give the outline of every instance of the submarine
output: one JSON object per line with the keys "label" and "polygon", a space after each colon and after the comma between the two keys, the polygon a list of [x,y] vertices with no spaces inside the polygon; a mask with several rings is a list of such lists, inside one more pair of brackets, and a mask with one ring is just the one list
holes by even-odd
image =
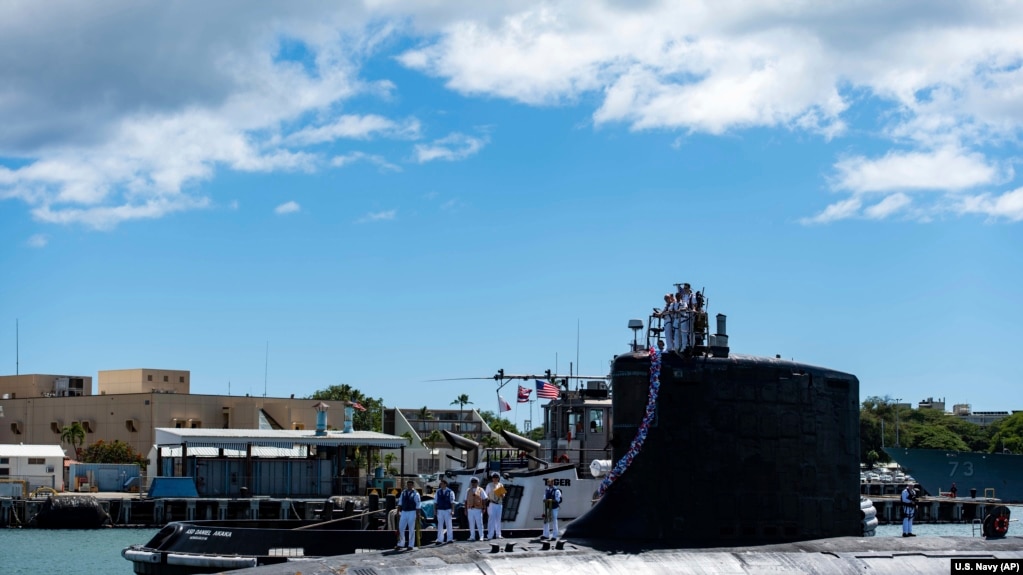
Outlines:
{"label": "submarine", "polygon": [[660,317],[650,316],[644,344],[637,341],[642,321],[629,321],[634,339],[628,352],[613,357],[610,372],[613,468],[603,476],[591,508],[570,523],[559,540],[509,539],[430,546],[414,551],[378,551],[233,571],[232,575],[293,575],[430,573],[439,575],[574,572],[640,575],[651,574],[869,573],[888,574],[968,572],[995,565],[1019,572],[1023,559],[1023,537],[868,537],[859,489],[859,380],[852,374],[795,361],[731,353],[724,314],[716,315],[716,333],[708,334],[706,313],[699,309],[692,312],[695,326],[682,350],[660,351],[656,346],[663,330]]}

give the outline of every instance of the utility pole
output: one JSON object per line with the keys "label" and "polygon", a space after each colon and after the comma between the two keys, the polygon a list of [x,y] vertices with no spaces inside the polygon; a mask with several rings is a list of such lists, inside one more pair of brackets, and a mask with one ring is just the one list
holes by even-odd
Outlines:
{"label": "utility pole", "polygon": [[898,447],[900,446],[899,437],[899,405],[901,401],[901,398],[895,398],[896,405],[895,403],[896,427],[896,433],[895,446]]}

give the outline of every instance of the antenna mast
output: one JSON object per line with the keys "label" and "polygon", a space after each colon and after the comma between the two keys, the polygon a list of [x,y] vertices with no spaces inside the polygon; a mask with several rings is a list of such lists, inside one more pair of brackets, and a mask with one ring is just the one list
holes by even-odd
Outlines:
{"label": "antenna mast", "polygon": [[265,398],[267,395],[267,382],[268,376],[267,378],[268,370],[268,349],[269,343],[267,339],[266,346],[265,360],[264,383],[264,392],[263,397]]}

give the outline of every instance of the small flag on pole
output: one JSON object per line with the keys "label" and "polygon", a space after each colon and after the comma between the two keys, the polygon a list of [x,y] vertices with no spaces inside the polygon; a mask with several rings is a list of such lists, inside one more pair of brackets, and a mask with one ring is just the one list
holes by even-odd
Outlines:
{"label": "small flag on pole", "polygon": [[560,394],[560,390],[555,385],[543,380],[535,380],[536,383],[537,397],[544,399],[557,399]]}
{"label": "small flag on pole", "polygon": [[352,402],[352,407],[357,410],[360,411],[366,411],[366,408],[362,406],[359,402]]}
{"label": "small flag on pole", "polygon": [[518,396],[517,403],[524,403],[529,402],[530,395],[533,391],[531,389],[524,387],[520,385],[518,388]]}
{"label": "small flag on pole", "polygon": [[511,411],[512,407],[511,406],[503,397],[499,396],[499,401],[500,407],[502,412],[509,411]]}

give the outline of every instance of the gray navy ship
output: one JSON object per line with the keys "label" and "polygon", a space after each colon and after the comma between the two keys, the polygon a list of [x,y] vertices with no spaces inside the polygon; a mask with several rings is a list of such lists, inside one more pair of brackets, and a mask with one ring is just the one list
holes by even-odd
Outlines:
{"label": "gray navy ship", "polygon": [[1023,504],[1023,455],[1006,453],[965,452],[948,450],[893,447],[884,447],[884,451],[919,482],[928,492],[947,491],[954,481],[960,495],[971,494],[984,498],[996,498],[1005,503]]}

